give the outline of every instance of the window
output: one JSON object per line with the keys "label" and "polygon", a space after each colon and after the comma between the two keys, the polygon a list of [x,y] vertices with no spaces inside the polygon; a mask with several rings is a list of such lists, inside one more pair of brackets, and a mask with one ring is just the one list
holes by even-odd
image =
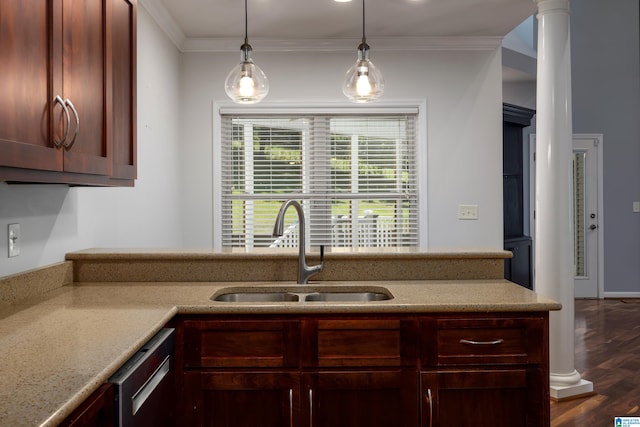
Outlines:
{"label": "window", "polygon": [[287,211],[284,236],[277,238],[272,237],[274,221],[282,202],[291,198],[300,201],[305,212],[307,244],[315,246],[362,248],[367,247],[418,247],[418,185],[416,127],[417,109],[395,112],[389,109],[383,113],[354,113],[352,108],[349,113],[339,114],[296,114],[295,110],[286,113],[252,114],[221,111],[220,160],[221,171],[220,184],[221,245],[226,248],[281,247],[297,246],[298,230],[295,209]]}

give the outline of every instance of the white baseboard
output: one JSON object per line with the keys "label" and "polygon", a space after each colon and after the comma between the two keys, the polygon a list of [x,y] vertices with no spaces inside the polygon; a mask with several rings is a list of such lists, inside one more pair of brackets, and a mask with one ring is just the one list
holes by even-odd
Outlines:
{"label": "white baseboard", "polygon": [[603,298],[608,298],[615,299],[636,298],[640,298],[640,292],[604,292]]}

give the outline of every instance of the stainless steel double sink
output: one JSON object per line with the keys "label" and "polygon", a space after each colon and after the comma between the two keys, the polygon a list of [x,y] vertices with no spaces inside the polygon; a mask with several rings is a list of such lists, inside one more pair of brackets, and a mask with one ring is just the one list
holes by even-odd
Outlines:
{"label": "stainless steel double sink", "polygon": [[298,285],[300,286],[271,287],[232,287],[224,288],[215,293],[211,298],[214,301],[222,302],[251,303],[296,302],[362,302],[383,301],[393,299],[393,295],[386,288],[377,286],[320,286]]}

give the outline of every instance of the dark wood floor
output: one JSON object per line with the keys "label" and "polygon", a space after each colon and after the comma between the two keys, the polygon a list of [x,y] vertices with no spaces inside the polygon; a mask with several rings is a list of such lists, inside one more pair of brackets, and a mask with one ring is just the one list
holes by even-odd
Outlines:
{"label": "dark wood floor", "polygon": [[640,300],[635,299],[621,300],[576,300],[575,366],[585,380],[593,381],[595,394],[589,397],[560,402],[551,402],[551,427],[595,427],[614,426],[613,420],[614,416],[623,416],[640,417]]}

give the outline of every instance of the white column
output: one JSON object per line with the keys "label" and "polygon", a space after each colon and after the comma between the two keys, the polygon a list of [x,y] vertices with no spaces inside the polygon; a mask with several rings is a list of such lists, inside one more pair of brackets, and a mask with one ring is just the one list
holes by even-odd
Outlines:
{"label": "white column", "polygon": [[563,399],[593,392],[592,382],[583,380],[574,365],[574,268],[572,200],[572,119],[569,14],[569,0],[536,0],[538,7],[537,107],[536,204],[535,265],[536,291],[561,303],[563,307],[561,311],[550,313],[550,376],[551,398]]}

